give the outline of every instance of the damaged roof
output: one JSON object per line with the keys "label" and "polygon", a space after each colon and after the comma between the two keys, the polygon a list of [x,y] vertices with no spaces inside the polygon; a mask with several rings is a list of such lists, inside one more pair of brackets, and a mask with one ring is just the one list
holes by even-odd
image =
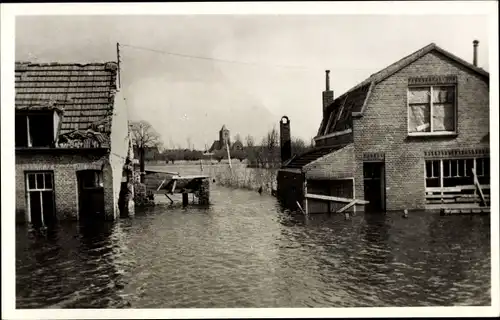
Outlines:
{"label": "damaged roof", "polygon": [[283,169],[301,169],[308,164],[320,158],[345,147],[350,144],[341,144],[341,145],[322,147],[317,147],[302,154],[296,156],[291,159],[288,163],[283,166]]}
{"label": "damaged roof", "polygon": [[378,83],[382,81],[414,62],[432,51],[436,51],[452,60],[477,73],[480,75],[489,79],[489,73],[483,69],[476,66],[439,47],[434,42],[424,47],[399,60],[369,77],[334,100],[327,108],[326,116],[322,121],[318,132],[318,136],[325,135],[332,132],[341,131],[352,125],[352,116],[361,116],[371,92],[371,88]]}
{"label": "damaged roof", "polygon": [[114,96],[116,92],[117,63],[110,62],[83,64],[73,63],[44,63],[40,64],[27,62],[15,62],[15,106],[17,110],[29,109],[54,108],[62,112],[61,125],[59,134],[63,135],[78,130],[84,131],[88,129],[96,130],[95,125],[104,125],[103,131],[109,134],[111,128],[110,121],[114,105]]}

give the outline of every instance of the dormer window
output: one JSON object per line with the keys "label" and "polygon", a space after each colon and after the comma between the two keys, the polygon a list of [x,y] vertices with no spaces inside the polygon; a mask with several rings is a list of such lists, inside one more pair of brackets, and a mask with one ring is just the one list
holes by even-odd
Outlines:
{"label": "dormer window", "polygon": [[24,112],[16,111],[15,120],[15,147],[53,147],[55,142],[55,133],[57,132],[55,124],[58,117],[55,112],[51,110],[52,111],[36,111]]}

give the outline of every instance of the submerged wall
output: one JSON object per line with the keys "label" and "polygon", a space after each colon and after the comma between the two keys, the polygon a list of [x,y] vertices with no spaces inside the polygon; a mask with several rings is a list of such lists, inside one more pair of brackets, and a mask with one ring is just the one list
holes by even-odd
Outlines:
{"label": "submerged wall", "polygon": [[280,202],[284,207],[289,209],[294,210],[298,209],[296,202],[297,200],[301,205],[304,209],[304,177],[303,173],[299,170],[282,169],[278,171],[277,180],[277,196]]}
{"label": "submerged wall", "polygon": [[113,198],[107,195],[112,195],[113,191],[112,174],[107,160],[107,156],[104,151],[96,150],[90,154],[75,154],[76,150],[69,154],[63,154],[59,151],[50,150],[44,153],[40,151],[34,153],[33,151],[16,153],[15,162],[16,198],[16,221],[20,223],[29,221],[27,209],[26,180],[26,172],[35,171],[50,171],[53,173],[54,183],[53,187],[55,200],[56,217],[60,220],[74,220],[78,219],[79,204],[78,201],[78,190],[77,171],[84,170],[103,170],[103,176],[105,200],[105,206],[106,214],[109,210],[113,210]]}

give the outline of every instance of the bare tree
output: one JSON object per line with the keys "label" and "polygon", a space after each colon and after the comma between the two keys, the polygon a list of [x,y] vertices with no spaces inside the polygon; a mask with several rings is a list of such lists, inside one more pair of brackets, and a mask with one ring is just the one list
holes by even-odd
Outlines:
{"label": "bare tree", "polygon": [[263,155],[263,159],[270,165],[271,165],[278,161],[279,153],[279,135],[278,131],[275,126],[269,131],[263,139],[261,147]]}
{"label": "bare tree", "polygon": [[242,143],[242,140],[240,135],[239,133],[235,135],[234,140],[235,142],[239,142]]}
{"label": "bare tree", "polygon": [[162,146],[162,142],[159,135],[149,122],[143,120],[137,121],[129,122],[130,131],[131,131],[132,142],[139,152],[140,162],[141,182],[144,182],[144,172],[145,168],[144,157],[145,153],[144,149],[147,147],[156,147],[160,148]]}
{"label": "bare tree", "polygon": [[292,152],[295,154],[300,154],[304,152],[308,149],[304,140],[300,138],[296,137],[292,139],[291,144]]}
{"label": "bare tree", "polygon": [[162,145],[162,142],[159,135],[149,122],[142,120],[140,121],[134,121],[129,123],[130,128],[134,145],[138,147],[158,147]]}

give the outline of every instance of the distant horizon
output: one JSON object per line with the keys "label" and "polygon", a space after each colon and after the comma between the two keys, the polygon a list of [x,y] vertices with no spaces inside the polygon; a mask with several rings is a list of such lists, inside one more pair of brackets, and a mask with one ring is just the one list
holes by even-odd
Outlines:
{"label": "distant horizon", "polygon": [[[378,71],[432,42],[467,61],[472,62],[472,40],[479,39],[479,67],[489,70],[488,16],[456,15],[397,16],[393,15],[244,15],[217,15],[117,16],[24,16],[16,18],[16,61],[28,61],[33,63],[68,62],[117,62],[116,44],[120,43],[121,90],[126,98],[130,121],[144,120],[149,122],[160,135],[165,147],[186,146],[188,140],[200,151],[218,139],[218,131],[224,124],[228,127],[232,140],[237,133],[244,139],[250,134],[258,144],[271,128],[279,129],[279,121],[284,114],[290,118],[292,135],[309,143],[316,135],[322,116],[322,92],[325,88],[325,70],[330,69],[331,87],[337,97]],[[167,28],[169,32],[156,32]]]}

